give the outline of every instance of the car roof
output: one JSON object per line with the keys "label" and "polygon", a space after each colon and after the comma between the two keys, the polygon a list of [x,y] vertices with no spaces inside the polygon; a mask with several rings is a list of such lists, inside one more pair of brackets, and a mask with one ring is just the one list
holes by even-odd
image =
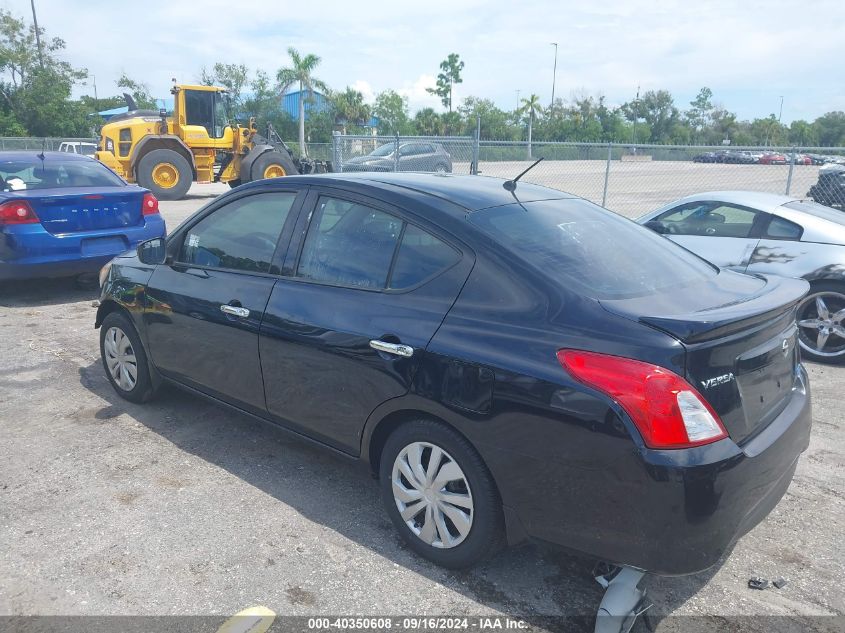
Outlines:
{"label": "car roof", "polygon": [[730,190],[697,193],[674,201],[664,206],[661,210],[665,210],[671,207],[690,202],[712,200],[746,206],[771,212],[787,203],[801,200],[803,198],[765,192]]}
{"label": "car roof", "polygon": [[[284,177],[283,182],[299,182],[314,185],[336,186],[340,184],[350,185],[352,190],[381,190],[393,193],[403,189],[445,200],[470,212],[502,205],[543,200],[576,198],[577,196],[553,189],[520,181],[514,194],[503,188],[504,179],[485,176],[404,172],[398,173],[370,172],[354,172]],[[259,185],[262,181],[257,181],[251,184]]]}
{"label": "car roof", "polygon": [[39,160],[60,162],[75,161],[89,161],[94,160],[89,156],[65,152],[51,151],[40,152],[33,150],[9,150],[5,151],[0,151],[0,162],[7,162],[20,161],[24,162],[29,161],[34,163]]}

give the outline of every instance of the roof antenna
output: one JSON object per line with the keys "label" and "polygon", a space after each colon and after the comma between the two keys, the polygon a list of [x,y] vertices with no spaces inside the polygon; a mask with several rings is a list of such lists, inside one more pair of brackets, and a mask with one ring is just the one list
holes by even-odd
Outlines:
{"label": "roof antenna", "polygon": [[517,185],[517,181],[530,170],[543,160],[543,157],[541,157],[517,176],[511,180],[508,180],[503,183],[503,188],[510,192],[515,192]]}
{"label": "roof antenna", "polygon": [[42,140],[42,148],[40,153],[36,156],[43,161],[45,160],[46,138],[47,137],[43,137]]}

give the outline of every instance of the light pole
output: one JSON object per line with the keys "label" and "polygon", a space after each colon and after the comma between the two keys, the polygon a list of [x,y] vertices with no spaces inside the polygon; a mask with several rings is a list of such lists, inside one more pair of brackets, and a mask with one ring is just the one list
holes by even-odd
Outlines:
{"label": "light pole", "polygon": [[35,5],[35,0],[31,0],[31,6],[33,18],[33,22],[35,34],[40,66],[43,70],[44,66],[43,51],[40,37],[40,33],[37,20]]}
{"label": "light pole", "polygon": [[780,95],[780,105],[778,119],[778,123],[780,124],[781,123],[782,111],[783,108],[784,96]]}
{"label": "light pole", "polygon": [[553,108],[555,97],[556,72],[556,67],[558,48],[558,42],[553,42],[549,45],[553,45],[555,49],[554,58],[553,77],[552,92],[551,101],[551,105]]}
{"label": "light pole", "polygon": [[515,90],[516,94],[516,111],[518,111],[520,107],[519,98],[520,92],[521,92],[520,88]]}

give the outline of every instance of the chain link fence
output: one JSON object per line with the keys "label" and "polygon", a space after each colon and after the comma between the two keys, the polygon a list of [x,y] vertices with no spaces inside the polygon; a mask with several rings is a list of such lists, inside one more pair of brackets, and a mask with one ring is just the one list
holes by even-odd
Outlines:
{"label": "chain link fence", "polygon": [[[513,178],[541,157],[541,162],[523,176],[523,180],[575,194],[627,216],[636,217],[678,198],[698,192],[720,190],[755,190],[811,198],[828,205],[845,204],[845,148],[818,148],[635,145],[606,143],[479,141],[472,137],[382,137],[337,135],[333,138],[331,158],[337,171],[437,171],[444,151],[449,154],[449,172]],[[420,151],[419,159],[411,158]]]}
{"label": "chain link fence", "polygon": [[95,138],[35,137],[0,137],[0,150],[33,150],[58,151],[62,143],[91,143],[96,144],[99,140]]}

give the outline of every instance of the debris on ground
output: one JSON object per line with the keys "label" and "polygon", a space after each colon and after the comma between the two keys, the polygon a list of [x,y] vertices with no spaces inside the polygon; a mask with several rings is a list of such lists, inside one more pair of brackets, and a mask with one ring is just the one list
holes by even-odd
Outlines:
{"label": "debris on ground", "polygon": [[748,587],[752,589],[763,590],[769,587],[769,581],[763,578],[754,576],[748,580]]}
{"label": "debris on ground", "polygon": [[778,589],[780,589],[784,587],[788,582],[787,580],[782,577],[781,577],[776,580],[774,580],[772,584]]}

